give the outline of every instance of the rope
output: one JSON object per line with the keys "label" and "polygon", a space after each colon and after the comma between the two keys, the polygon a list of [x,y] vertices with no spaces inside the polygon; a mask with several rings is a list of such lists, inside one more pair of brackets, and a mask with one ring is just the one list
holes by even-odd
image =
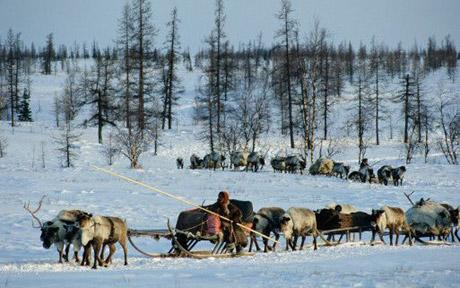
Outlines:
{"label": "rope", "polygon": [[[234,222],[228,218],[221,215],[203,207],[190,201],[176,196],[170,193],[163,191],[159,189],[136,180],[119,174],[114,172],[94,165],[89,165],[94,169],[124,180],[138,185],[148,189],[152,191],[163,195],[178,201],[194,207],[216,216],[223,220],[232,223]],[[254,233],[265,239],[273,241],[275,243],[280,242],[263,234],[239,223],[234,223],[238,226]]]}

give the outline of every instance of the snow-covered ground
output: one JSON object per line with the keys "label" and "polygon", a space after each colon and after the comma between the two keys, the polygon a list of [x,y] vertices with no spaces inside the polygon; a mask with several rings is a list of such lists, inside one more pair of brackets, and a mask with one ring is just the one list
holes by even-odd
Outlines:
{"label": "snow-covered ground", "polygon": [[[283,251],[233,259],[151,259],[142,256],[129,247],[129,267],[122,266],[121,249],[116,252],[114,265],[96,271],[71,263],[57,264],[57,254],[54,248],[47,250],[42,248],[38,229],[31,228],[31,219],[22,207],[24,201],[30,200],[33,206],[44,194],[48,196],[39,215],[43,219],[51,219],[62,209],[77,208],[97,214],[120,216],[133,228],[165,228],[167,219],[174,222],[178,213],[189,207],[134,185],[93,170],[91,164],[106,167],[101,145],[97,144],[96,130],[92,128],[85,129],[78,145],[79,158],[75,168],[65,169],[60,167],[51,135],[58,133],[54,126],[51,105],[55,90],[59,94],[65,75],[60,74],[53,76],[34,75],[32,94],[35,123],[22,125],[13,130],[4,122],[0,124],[0,133],[9,139],[8,155],[0,160],[0,287],[130,287],[134,286],[175,287],[211,287],[216,285],[242,287],[332,287],[387,287],[391,286],[458,287],[460,280],[460,247],[456,245],[448,246],[402,246],[396,247],[353,244],[287,253]],[[200,204],[214,202],[219,191],[228,190],[232,198],[252,200],[256,210],[267,206],[320,208],[331,202],[352,204],[361,210],[368,212],[383,205],[397,206],[407,210],[410,206],[403,193],[415,191],[414,198],[427,197],[440,202],[446,202],[456,206],[460,204],[460,167],[446,165],[440,155],[434,154],[427,165],[419,158],[409,165],[404,186],[398,187],[352,183],[341,179],[319,176],[274,174],[268,166],[261,173],[175,169],[175,157],[182,156],[187,161],[192,153],[205,154],[206,146],[195,138],[200,128],[189,125],[196,79],[194,74],[185,79],[187,92],[182,98],[178,113],[179,123],[173,130],[162,135],[162,144],[157,157],[150,151],[142,157],[143,170],[130,170],[126,160],[119,157],[110,169]],[[387,164],[402,165],[401,155],[402,147],[396,140],[386,140],[381,146],[368,148],[370,162],[380,161],[377,166]],[[163,252],[168,250],[169,242],[139,239],[139,244],[152,251]],[[346,161],[356,167],[356,150],[351,146],[344,146],[337,159]],[[264,141],[272,143],[270,153],[283,150],[285,140],[269,135]],[[45,146],[46,168],[41,168],[41,142]]]}

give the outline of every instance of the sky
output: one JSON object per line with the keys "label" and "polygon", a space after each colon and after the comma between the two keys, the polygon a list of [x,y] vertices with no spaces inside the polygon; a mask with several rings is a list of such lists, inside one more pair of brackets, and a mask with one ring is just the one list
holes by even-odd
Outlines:
{"label": "sky", "polygon": [[[429,36],[435,36],[439,43],[449,33],[457,46],[460,42],[460,0],[292,0],[293,14],[300,25],[301,36],[306,37],[316,20],[329,31],[329,37],[336,43],[345,40],[357,45],[361,42],[368,44],[374,35],[377,42],[383,42],[393,47],[400,41],[406,47],[412,47],[416,40],[419,45],[425,45]],[[112,45],[116,36],[117,22],[124,4],[128,0],[0,0],[0,38],[4,39],[9,28],[21,33],[22,39],[27,43],[33,42],[37,45],[42,46],[48,33],[54,33],[56,43],[70,45],[75,41],[91,43],[95,39],[101,46]],[[159,30],[155,42],[157,46],[163,46],[165,35],[165,25],[169,18],[171,9],[176,5],[181,22],[179,29],[183,49],[189,47],[193,52],[204,46],[204,40],[211,30],[213,24],[215,0],[151,0],[153,8],[153,22]],[[280,7],[280,0],[225,0],[226,15],[225,32],[234,46],[256,39],[258,34],[262,33],[263,42],[267,45],[274,43],[274,34],[280,24],[275,15]]]}

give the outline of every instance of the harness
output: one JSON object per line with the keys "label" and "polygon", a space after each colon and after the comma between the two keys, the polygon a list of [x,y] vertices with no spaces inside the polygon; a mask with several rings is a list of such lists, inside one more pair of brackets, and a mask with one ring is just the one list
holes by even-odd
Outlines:
{"label": "harness", "polygon": [[114,242],[115,226],[113,220],[111,218],[107,217],[108,222],[109,220],[110,226],[110,230],[109,239],[108,237],[107,242]]}

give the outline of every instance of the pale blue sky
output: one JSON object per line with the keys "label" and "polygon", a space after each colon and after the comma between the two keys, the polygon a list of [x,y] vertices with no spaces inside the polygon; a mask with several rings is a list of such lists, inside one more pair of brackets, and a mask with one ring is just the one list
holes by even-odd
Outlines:
{"label": "pale blue sky", "polygon": [[[326,0],[292,0],[292,5],[295,10],[294,14],[301,25],[301,31],[305,34],[310,30],[315,18],[319,19],[322,25],[328,29],[332,38],[337,42],[350,39],[356,46],[361,41],[368,44],[374,34],[378,41],[383,41],[393,47],[400,41],[406,46],[412,46],[416,39],[423,46],[430,35],[435,35],[439,43],[445,35],[450,34],[456,44],[460,43],[460,0]],[[25,41],[43,45],[46,34],[53,32],[57,43],[90,42],[94,39],[103,45],[111,44],[116,35],[118,17],[126,0],[0,0],[0,36],[3,40],[9,27],[18,32],[22,32],[22,37]],[[268,44],[273,43],[273,35],[279,24],[274,15],[280,7],[280,0],[225,0],[227,19],[225,29],[230,40],[235,45],[255,38],[259,32],[263,33],[264,42]],[[161,30],[156,40],[156,44],[161,44],[164,38],[163,31],[172,6],[177,6],[179,16],[182,20],[180,31],[183,48],[188,46],[193,50],[203,46],[203,40],[212,28],[213,20],[214,0],[152,0],[154,15],[153,23]]]}

